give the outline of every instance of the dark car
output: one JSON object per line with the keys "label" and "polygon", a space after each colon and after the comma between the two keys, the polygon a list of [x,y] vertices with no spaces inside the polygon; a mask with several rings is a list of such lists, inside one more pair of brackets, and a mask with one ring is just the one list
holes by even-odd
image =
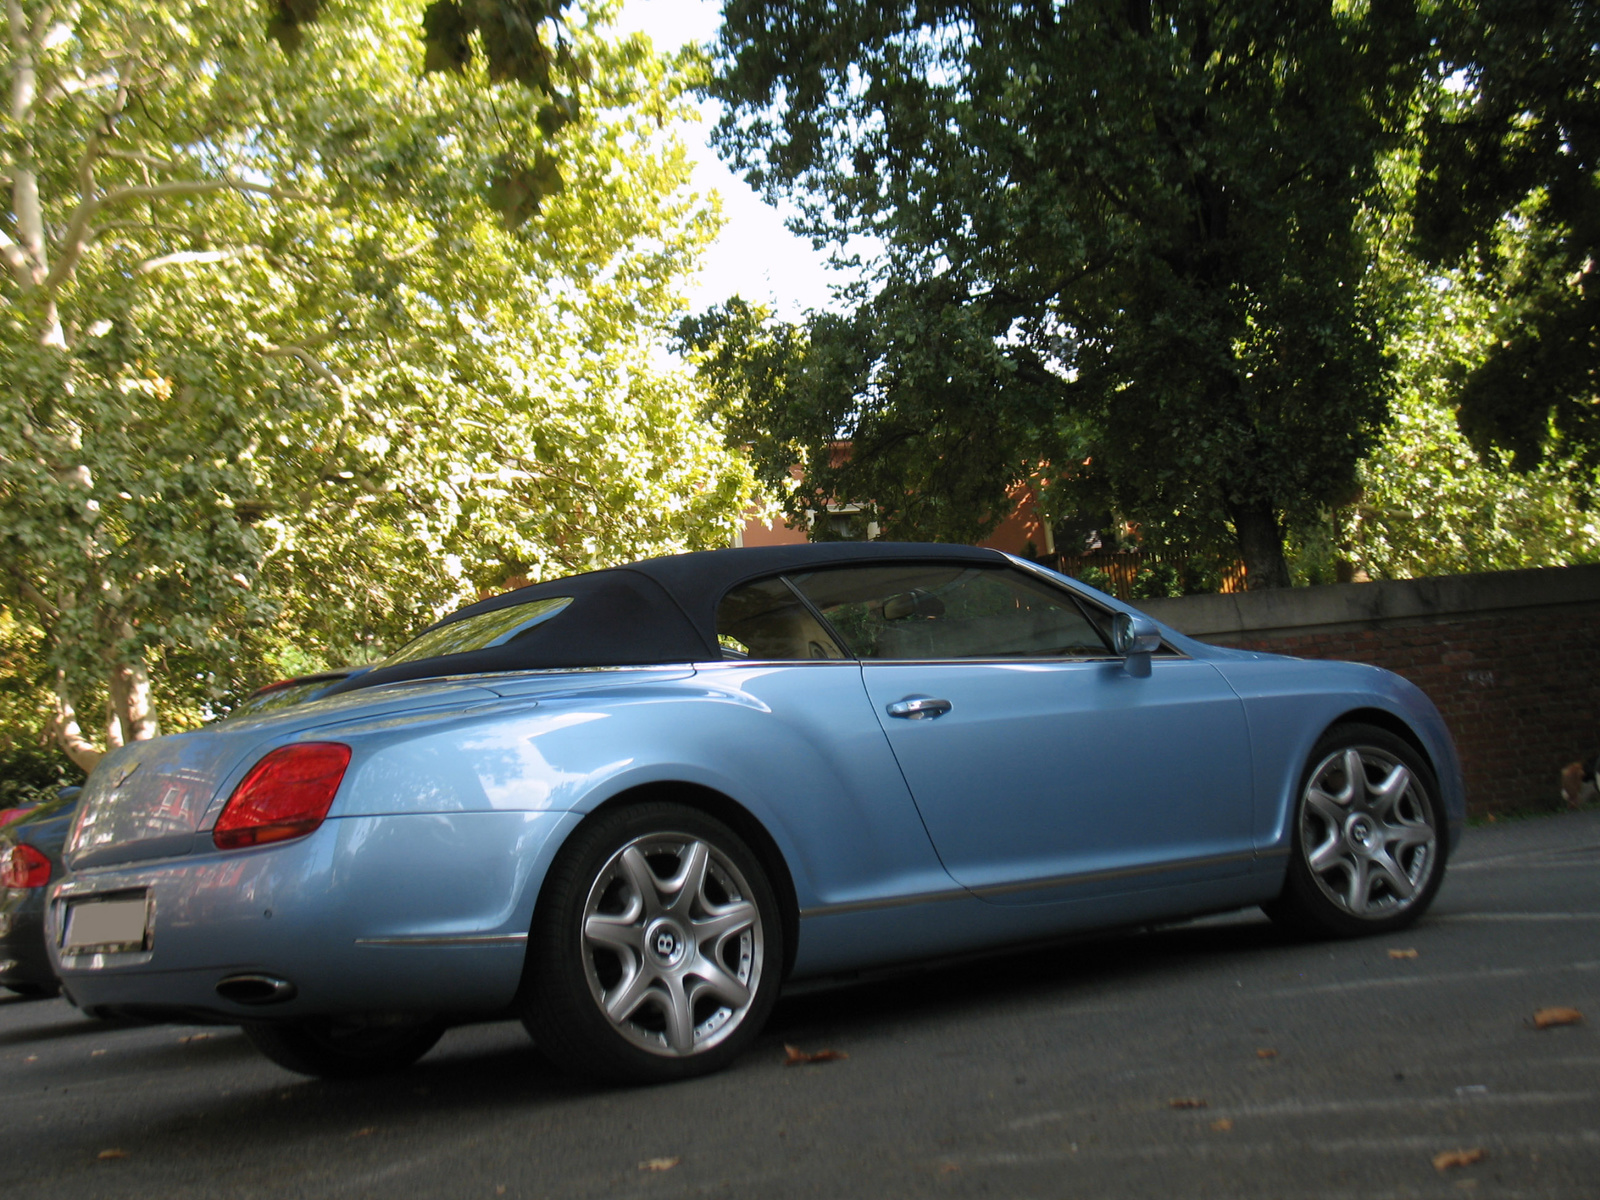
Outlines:
{"label": "dark car", "polygon": [[321,698],[346,681],[371,671],[370,665],[337,669],[280,680],[258,689],[242,701],[227,714],[230,718],[258,715]]}
{"label": "dark car", "polygon": [[43,920],[47,885],[62,874],[61,850],[70,827],[80,788],[63,788],[57,796],[32,806],[0,827],[0,986],[25,996],[50,997],[61,991],[46,950]]}

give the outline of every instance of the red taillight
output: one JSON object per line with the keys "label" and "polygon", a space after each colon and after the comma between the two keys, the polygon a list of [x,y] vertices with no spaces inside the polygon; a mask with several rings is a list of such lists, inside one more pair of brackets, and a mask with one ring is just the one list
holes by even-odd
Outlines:
{"label": "red taillight", "polygon": [[262,758],[234,790],[214,827],[213,841],[221,849],[231,849],[299,837],[313,832],[324,820],[350,760],[351,750],[344,744],[316,742],[281,747]]}
{"label": "red taillight", "polygon": [[0,853],[0,888],[42,888],[49,880],[52,867],[47,856],[33,846],[25,844],[17,844]]}

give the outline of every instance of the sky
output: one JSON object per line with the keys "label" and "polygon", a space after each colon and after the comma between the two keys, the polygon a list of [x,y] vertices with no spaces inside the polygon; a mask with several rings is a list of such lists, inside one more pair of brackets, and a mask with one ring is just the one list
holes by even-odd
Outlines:
{"label": "sky", "polygon": [[[699,278],[690,290],[691,311],[700,311],[735,294],[766,306],[783,319],[797,319],[805,309],[828,307],[830,300],[829,283],[843,280],[827,266],[827,254],[788,231],[778,210],[766,204],[719,160],[707,141],[717,110],[709,103],[701,106],[705,118],[697,128],[685,129],[683,136],[696,161],[694,185],[699,191],[716,191],[721,197],[726,227],[707,255]],[[620,31],[647,33],[659,50],[670,52],[687,42],[712,40],[720,24],[719,0],[624,0],[618,24]]]}

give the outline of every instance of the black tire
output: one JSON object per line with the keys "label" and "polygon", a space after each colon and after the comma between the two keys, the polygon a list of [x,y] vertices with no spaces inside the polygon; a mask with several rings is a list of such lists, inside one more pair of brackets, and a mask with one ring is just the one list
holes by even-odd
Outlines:
{"label": "black tire", "polygon": [[444,1023],[432,1019],[344,1017],[321,1017],[281,1023],[253,1023],[242,1026],[245,1034],[260,1052],[282,1068],[304,1075],[326,1078],[356,1078],[392,1072],[409,1067],[434,1047],[444,1032]]}
{"label": "black tire", "polygon": [[[1382,728],[1354,723],[1334,726],[1317,742],[1302,773],[1292,816],[1291,854],[1284,889],[1277,899],[1262,906],[1270,918],[1300,933],[1316,936],[1351,937],[1391,933],[1411,925],[1427,910],[1443,881],[1447,852],[1447,828],[1433,771],[1413,746]],[[1351,753],[1359,759],[1363,780],[1351,787]]]}
{"label": "black tire", "polygon": [[57,997],[61,994],[60,984],[12,983],[3,985],[14,994],[31,999],[49,999]]}
{"label": "black tire", "polygon": [[[559,1067],[577,1076],[611,1082],[656,1083],[703,1075],[723,1068],[749,1046],[767,1020],[780,986],[785,947],[779,905],[758,858],[727,825],[695,809],[671,803],[655,802],[603,812],[576,831],[552,864],[535,910],[520,1004],[524,1025],[543,1053]],[[699,884],[688,891],[698,862]],[[617,1016],[602,1007],[609,997]]]}

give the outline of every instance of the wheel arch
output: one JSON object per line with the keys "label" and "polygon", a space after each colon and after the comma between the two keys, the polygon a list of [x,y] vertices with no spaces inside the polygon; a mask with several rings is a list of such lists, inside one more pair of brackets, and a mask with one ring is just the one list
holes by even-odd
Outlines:
{"label": "wheel arch", "polygon": [[782,977],[787,979],[796,958],[800,925],[797,893],[789,867],[777,843],[759,819],[738,801],[715,789],[696,783],[666,780],[639,784],[621,791],[599,805],[568,833],[566,841],[605,813],[643,803],[655,801],[671,802],[695,809],[728,825],[755,853],[767,873],[780,907],[785,949]]}
{"label": "wheel arch", "polygon": [[1403,741],[1422,757],[1436,781],[1440,779],[1440,767],[1424,742],[1407,721],[1388,710],[1372,707],[1365,707],[1350,710],[1330,722],[1318,737],[1318,741],[1333,729],[1341,725],[1354,724],[1366,724],[1382,729]]}

